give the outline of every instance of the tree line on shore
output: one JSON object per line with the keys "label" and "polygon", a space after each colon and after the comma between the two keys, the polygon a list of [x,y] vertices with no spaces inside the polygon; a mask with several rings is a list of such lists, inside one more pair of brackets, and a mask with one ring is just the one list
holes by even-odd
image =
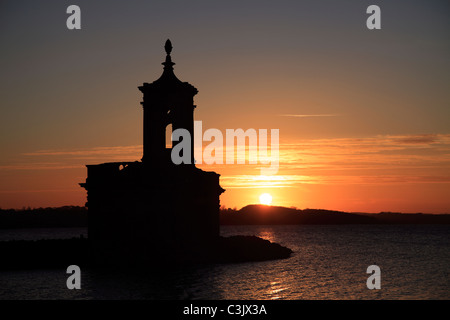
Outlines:
{"label": "tree line on shore", "polygon": [[[255,205],[248,205],[240,209],[220,207],[220,225],[260,225],[332,224],[450,224],[450,214],[397,213],[393,212],[369,213],[352,213],[320,209],[300,209],[275,206]],[[37,208],[7,209],[0,209],[0,229],[22,228],[83,227],[88,227],[88,208],[79,206],[65,206],[61,207]]]}

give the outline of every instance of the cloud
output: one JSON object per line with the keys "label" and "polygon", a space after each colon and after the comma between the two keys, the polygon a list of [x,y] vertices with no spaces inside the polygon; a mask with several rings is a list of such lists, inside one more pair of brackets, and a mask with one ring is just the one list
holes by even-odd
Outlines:
{"label": "cloud", "polygon": [[415,135],[398,138],[396,141],[401,144],[430,144],[435,143],[439,141],[439,139],[438,135],[434,134],[424,134],[422,135]]}
{"label": "cloud", "polygon": [[317,178],[307,176],[295,175],[277,175],[273,176],[253,175],[228,175],[220,178],[221,184],[224,188],[265,188],[269,187],[274,188],[282,188],[291,186],[296,185],[302,183],[313,183],[317,182]]}
{"label": "cloud", "polygon": [[74,169],[78,169],[85,166],[77,165],[73,165],[60,163],[56,164],[52,163],[18,163],[20,164],[6,165],[0,165],[0,170],[55,170]]}
{"label": "cloud", "polygon": [[334,114],[280,114],[277,116],[290,117],[302,118],[315,117],[335,117],[340,115]]}
{"label": "cloud", "polygon": [[84,157],[95,155],[121,155],[123,154],[128,155],[131,153],[138,153],[142,152],[142,146],[117,146],[113,147],[97,147],[89,149],[73,150],[43,150],[32,152],[22,154],[28,156],[86,156]]}
{"label": "cloud", "polygon": [[[383,135],[359,138],[301,139],[280,144],[279,149],[279,170],[276,176],[260,176],[260,164],[244,164],[198,165],[204,171],[215,171],[221,174],[221,182],[225,188],[258,188],[262,187],[281,188],[298,186],[304,184],[327,184],[334,185],[363,184],[367,185],[423,183],[450,183],[450,134],[419,134],[415,135]],[[93,164],[107,162],[134,161],[141,157],[142,145],[131,146],[99,147],[79,150],[43,150],[26,153],[22,163],[7,164],[0,166],[0,170],[39,170],[84,168],[88,161]]]}
{"label": "cloud", "polygon": [[53,170],[76,169],[84,168],[88,164],[95,164],[109,162],[132,162],[140,159],[142,152],[142,146],[138,145],[130,146],[97,147],[82,149],[67,149],[45,150],[41,150],[30,152],[22,153],[20,159],[16,159],[13,163],[12,161],[6,162],[0,164],[0,170],[4,170],[8,171],[15,170]]}
{"label": "cloud", "polygon": [[222,174],[221,181],[225,188],[249,188],[268,187],[277,188],[297,186],[304,184],[351,185],[378,185],[438,183],[450,183],[450,134],[426,134],[422,135],[384,135],[361,138],[341,138],[300,140],[281,144],[278,175],[274,177],[264,177],[250,174],[255,166],[248,165],[237,168],[224,165],[216,170]]}

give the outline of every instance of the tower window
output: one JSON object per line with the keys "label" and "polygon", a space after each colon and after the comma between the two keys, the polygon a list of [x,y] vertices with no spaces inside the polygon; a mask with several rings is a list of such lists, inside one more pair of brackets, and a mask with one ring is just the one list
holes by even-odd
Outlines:
{"label": "tower window", "polygon": [[166,133],[165,137],[166,139],[166,148],[172,148],[172,125],[170,122],[166,127]]}

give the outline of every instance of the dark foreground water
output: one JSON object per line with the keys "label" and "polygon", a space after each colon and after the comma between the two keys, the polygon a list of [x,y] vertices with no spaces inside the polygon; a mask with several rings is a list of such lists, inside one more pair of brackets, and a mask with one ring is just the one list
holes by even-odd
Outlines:
{"label": "dark foreground water", "polygon": [[[450,299],[450,226],[440,225],[354,225],[340,226],[222,226],[222,235],[226,236],[240,234],[255,235],[286,246],[295,251],[290,259],[261,262],[213,265],[136,273],[120,273],[109,270],[81,270],[81,290],[67,290],[66,283],[67,275],[65,269],[0,272],[0,299],[251,299]],[[0,240],[13,239],[31,239],[77,237],[86,233],[86,229],[35,229],[25,230],[0,231]],[[381,270],[381,290],[369,290],[365,284],[369,275],[366,271],[369,265],[378,265]]]}

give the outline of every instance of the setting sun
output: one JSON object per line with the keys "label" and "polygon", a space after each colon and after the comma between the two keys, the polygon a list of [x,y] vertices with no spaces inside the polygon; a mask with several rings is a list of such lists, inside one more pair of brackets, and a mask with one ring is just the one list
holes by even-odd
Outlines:
{"label": "setting sun", "polygon": [[272,196],[270,194],[266,193],[262,194],[261,194],[259,198],[260,199],[260,203],[264,205],[270,205],[272,201]]}

